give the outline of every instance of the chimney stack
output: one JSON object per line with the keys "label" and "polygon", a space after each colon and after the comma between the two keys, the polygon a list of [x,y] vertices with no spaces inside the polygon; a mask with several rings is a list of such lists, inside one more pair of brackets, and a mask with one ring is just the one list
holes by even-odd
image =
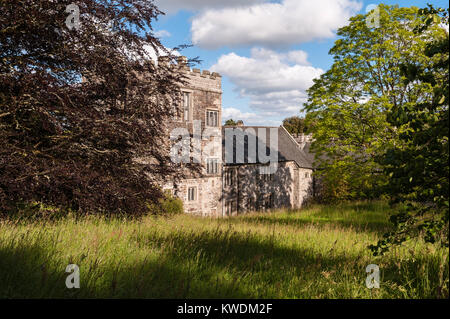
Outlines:
{"label": "chimney stack", "polygon": [[177,59],[177,61],[180,66],[184,66],[187,65],[188,60],[186,56],[179,56]]}
{"label": "chimney stack", "polygon": [[177,59],[178,66],[180,70],[190,71],[190,68],[188,64],[188,60],[186,56],[179,56]]}

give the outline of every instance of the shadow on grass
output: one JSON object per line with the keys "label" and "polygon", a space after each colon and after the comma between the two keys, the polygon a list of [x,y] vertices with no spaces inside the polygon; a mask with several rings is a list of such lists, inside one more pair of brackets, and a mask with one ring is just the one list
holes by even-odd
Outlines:
{"label": "shadow on grass", "polygon": [[4,247],[0,248],[0,299],[29,298],[68,297],[76,297],[78,291],[74,290],[70,290],[65,287],[65,279],[68,274],[65,273],[65,267],[61,269],[55,269],[52,265],[52,252],[36,245],[28,246],[24,243],[20,247],[8,248]]}
{"label": "shadow on grass", "polygon": [[[155,234],[142,235],[135,238],[138,247],[147,246],[157,247],[165,252],[159,271],[153,272],[153,280],[143,284],[161,288],[158,297],[167,298],[283,298],[294,291],[294,295],[300,298],[305,298],[299,291],[303,287],[312,285],[308,294],[313,298],[327,293],[334,287],[330,280],[338,282],[341,289],[350,285],[354,288],[344,288],[343,295],[333,295],[339,298],[347,298],[352,295],[350,291],[365,291],[371,297],[365,286],[367,262],[357,256],[329,251],[323,253],[299,247],[286,247],[268,237],[263,238],[251,233],[238,233],[231,230],[216,230],[196,233],[172,233],[166,236]],[[383,272],[383,295],[388,298],[440,298],[448,296],[448,284],[443,286],[439,278],[440,261],[436,257],[425,255],[414,258],[392,257],[384,261]],[[134,288],[135,282],[129,281],[127,291]],[[136,296],[153,297],[155,292],[150,295],[141,292]],[[448,264],[444,274],[444,283],[448,278]],[[298,284],[291,284],[292,279]]]}
{"label": "shadow on grass", "polygon": [[382,221],[367,221],[369,222],[353,221],[339,220],[331,218],[321,217],[312,217],[308,220],[300,217],[297,218],[288,216],[276,216],[278,217],[255,215],[257,216],[247,216],[235,221],[232,220],[228,221],[224,221],[224,223],[229,223],[240,222],[256,224],[273,225],[285,226],[304,227],[310,225],[314,225],[323,228],[327,226],[333,226],[345,228],[361,233],[373,232],[379,234],[384,234],[393,227]]}
{"label": "shadow on grass", "polygon": [[310,225],[314,225],[323,228],[326,226],[333,226],[345,228],[361,233],[371,232],[379,234],[383,234],[393,229],[388,219],[391,208],[382,202],[362,202],[360,203],[345,203],[332,206],[322,206],[316,205],[317,209],[313,209],[314,206],[309,207],[305,210],[287,210],[283,213],[278,212],[263,214],[257,213],[232,217],[227,219],[219,220],[219,223],[230,224],[244,223],[268,225],[273,226],[278,225],[283,226],[304,227]]}
{"label": "shadow on grass", "polygon": [[382,281],[391,283],[385,286],[386,294],[398,294],[403,298],[420,298],[433,299],[440,298],[449,299],[449,271],[448,256],[446,261],[440,259],[435,256],[420,255],[406,260],[400,260],[387,264],[382,271],[383,272]]}
{"label": "shadow on grass", "polygon": [[[250,296],[240,291],[239,287],[234,282],[217,282],[215,287],[211,286],[204,282],[199,282],[200,275],[192,272],[196,269],[189,269],[189,262],[183,258],[179,259],[174,256],[165,256],[163,260],[155,261],[144,261],[132,264],[122,263],[101,265],[96,269],[92,271],[88,261],[73,260],[80,268],[80,289],[68,289],[65,284],[66,279],[69,273],[65,273],[66,263],[49,256],[47,251],[38,246],[16,249],[0,249],[0,299],[45,298],[165,298],[188,298],[211,297],[212,290],[219,290],[228,297],[248,298]],[[202,276],[206,275],[202,271]],[[208,276],[213,276],[211,272]]]}
{"label": "shadow on grass", "polygon": [[[304,297],[303,293],[297,292],[303,287],[312,285],[307,296],[316,297],[326,294],[333,287],[323,276],[324,272],[336,273],[336,277],[329,277],[343,286],[358,285],[363,291],[366,272],[355,257],[330,253],[324,255],[307,249],[284,247],[269,238],[261,238],[249,233],[236,233],[230,230],[205,231],[197,233],[171,233],[165,236],[156,233],[135,235],[129,242],[138,249],[145,247],[158,248],[162,253],[158,258],[152,257],[135,261],[124,258],[123,262],[107,262],[92,270],[93,260],[72,260],[80,266],[81,278],[81,289],[67,289],[65,285],[66,273],[64,260],[58,260],[54,252],[35,246],[0,249],[0,298],[205,298],[285,298],[288,290],[297,297]],[[439,262],[426,257],[419,257],[408,260],[392,260],[384,264],[382,282],[386,296],[400,298],[432,298],[448,296],[448,289],[439,285]],[[337,291],[335,297],[347,298],[350,294],[347,290],[343,290],[340,296]],[[356,281],[345,281],[347,276],[351,277],[356,276]],[[338,275],[345,268],[348,274]],[[290,282],[294,279],[298,279],[296,285]],[[100,253],[93,258],[103,258]],[[445,272],[448,280],[448,267]]]}
{"label": "shadow on grass", "polygon": [[[217,228],[213,230],[199,230],[188,232],[172,232],[164,235],[156,231],[149,233],[138,233],[130,237],[128,243],[137,250],[145,248],[156,253],[145,256],[121,256],[120,260],[110,260],[101,251],[84,259],[76,255],[72,262],[80,266],[81,289],[69,289],[65,287],[67,259],[47,245],[29,245],[25,242],[0,248],[0,298],[202,298],[263,298],[306,297],[299,291],[301,287],[310,286],[307,297],[327,296],[328,291],[334,287],[324,277],[324,272],[342,287],[357,286],[365,292],[365,266],[357,256],[337,253],[331,250],[322,253],[275,240],[270,234],[263,236],[249,232],[245,233]],[[439,262],[428,256],[418,257],[405,260],[401,256],[384,261],[382,284],[389,282],[385,289],[387,297],[414,297],[433,298],[448,295],[448,289],[439,285]],[[350,288],[341,288],[343,292],[335,292],[335,297],[347,298],[351,296]],[[283,223],[283,219],[270,219],[266,222]],[[448,264],[444,274],[448,280]]]}
{"label": "shadow on grass", "polygon": [[[307,273],[309,277],[321,277],[324,270],[339,267],[355,260],[350,257],[329,255],[325,256],[314,251],[298,248],[283,247],[269,238],[265,239],[259,238],[251,233],[239,233],[228,230],[217,229],[213,231],[205,231],[198,233],[172,233],[164,237],[156,234],[135,237],[136,242],[139,247],[148,246],[155,246],[164,251],[164,269],[158,273],[163,275],[151,284],[163,287],[168,285],[162,278],[168,278],[169,283],[174,277],[163,272],[176,269],[178,275],[184,271],[184,279],[189,278],[184,287],[189,284],[189,289],[184,291],[182,295],[174,294],[174,290],[163,297],[188,298],[278,298],[277,294],[271,295],[275,286],[281,283],[287,286],[292,278],[286,277],[289,270],[289,276],[302,277]],[[249,291],[248,286],[260,287]],[[261,289],[267,293],[261,295]]]}
{"label": "shadow on grass", "polygon": [[[249,233],[243,234],[228,231],[217,230],[195,233],[172,233],[166,236],[162,236],[155,233],[138,235],[129,242],[136,245],[136,249],[147,247],[159,248],[162,252],[159,258],[151,257],[147,259],[129,262],[125,255],[123,262],[101,264],[96,269],[92,268],[93,260],[81,260],[77,257],[72,261],[80,267],[81,289],[66,289],[65,280],[69,274],[65,272],[66,260],[58,260],[59,254],[38,246],[7,248],[0,248],[0,298],[258,298],[278,297],[268,292],[278,283],[283,282],[287,285],[291,278],[287,278],[282,269],[291,269],[290,275],[300,275],[306,272],[319,276],[323,269],[340,265],[348,261],[345,257],[326,257],[307,250],[281,247],[269,239],[262,240]],[[100,254],[94,258],[102,258]]]}

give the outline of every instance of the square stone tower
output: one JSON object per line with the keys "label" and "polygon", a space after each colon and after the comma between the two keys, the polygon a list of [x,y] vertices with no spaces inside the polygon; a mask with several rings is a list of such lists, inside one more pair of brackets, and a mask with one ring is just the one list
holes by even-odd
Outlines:
{"label": "square stone tower", "polygon": [[[178,67],[186,78],[186,85],[181,89],[183,96],[179,114],[169,126],[173,129],[184,130],[188,132],[191,139],[190,146],[192,154],[191,163],[185,167],[192,167],[192,174],[187,173],[180,182],[166,181],[163,188],[170,191],[176,196],[183,200],[185,213],[215,217],[222,216],[222,136],[222,118],[222,99],[221,76],[217,73],[204,70],[192,69],[188,66],[186,57],[178,57]],[[198,160],[196,164],[194,151],[198,150],[197,155]]]}

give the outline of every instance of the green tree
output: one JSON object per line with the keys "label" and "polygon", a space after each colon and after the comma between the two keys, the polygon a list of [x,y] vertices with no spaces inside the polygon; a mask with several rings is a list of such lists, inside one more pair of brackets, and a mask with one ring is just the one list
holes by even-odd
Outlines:
{"label": "green tree", "polygon": [[225,123],[226,126],[236,126],[236,122],[232,119],[228,119]]}
{"label": "green tree", "polygon": [[305,105],[306,121],[314,138],[312,149],[316,154],[318,174],[324,185],[324,196],[329,199],[371,198],[379,195],[382,189],[387,183],[387,177],[383,172],[382,167],[376,160],[385,150],[396,145],[400,147],[403,142],[398,138],[405,128],[394,126],[386,120],[388,112],[401,106],[414,105],[419,101],[428,101],[431,97],[432,90],[428,84],[417,82],[406,82],[406,76],[401,73],[400,66],[409,63],[425,66],[432,66],[434,58],[427,56],[424,51],[428,38],[439,38],[446,32],[438,26],[429,27],[426,35],[418,36],[413,29],[421,22],[417,16],[418,8],[400,8],[396,6],[379,5],[380,27],[373,27],[366,24],[367,15],[358,15],[350,19],[350,24],[338,30],[339,38],[329,53],[335,58],[331,69],[314,81],[314,85],[308,91],[308,101]]}
{"label": "green tree", "polygon": [[305,124],[305,119],[298,116],[293,116],[283,120],[283,125],[289,133],[294,134],[301,134],[306,133],[307,129],[306,125]]}
{"label": "green tree", "polygon": [[[433,66],[411,63],[406,63],[401,66],[401,73],[406,77],[405,82],[409,84],[419,82],[428,85],[431,89],[431,95],[429,99],[422,99],[413,104],[397,105],[389,110],[387,120],[393,127],[407,127],[399,136],[402,143],[394,145],[388,149],[380,158],[380,163],[384,166],[385,172],[390,177],[388,191],[392,198],[392,204],[400,202],[408,205],[405,209],[391,218],[397,229],[387,235],[372,248],[375,253],[382,253],[388,250],[390,245],[401,243],[409,238],[423,234],[425,239],[430,242],[440,241],[443,245],[448,247],[449,213],[449,105],[449,36],[446,31],[444,36],[436,39],[432,38],[424,49],[424,54],[434,60]],[[424,21],[415,28],[418,37],[428,33],[430,29],[442,22],[448,24],[449,12],[442,9],[435,9],[431,6],[418,12]]]}
{"label": "green tree", "polygon": [[225,123],[226,126],[231,126],[244,125],[244,122],[241,120],[234,121],[233,119],[228,119]]}

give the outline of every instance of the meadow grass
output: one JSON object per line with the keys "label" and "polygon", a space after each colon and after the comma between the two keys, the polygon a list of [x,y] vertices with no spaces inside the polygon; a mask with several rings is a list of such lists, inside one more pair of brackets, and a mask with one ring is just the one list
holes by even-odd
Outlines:
{"label": "meadow grass", "polygon": [[[448,298],[449,266],[449,251],[437,245],[427,244],[420,240],[411,241],[383,256],[373,257],[366,246],[375,243],[390,227],[388,220],[391,209],[383,202],[366,202],[327,206],[316,205],[297,211],[279,211],[268,213],[254,213],[223,219],[214,219],[180,215],[170,218],[146,216],[140,219],[106,218],[92,216],[63,218],[55,221],[21,221],[10,219],[0,221],[0,298],[271,298]],[[81,289],[66,289],[66,265],[73,263],[80,267]],[[377,264],[380,268],[381,289],[367,289],[365,267],[370,264]]]}

